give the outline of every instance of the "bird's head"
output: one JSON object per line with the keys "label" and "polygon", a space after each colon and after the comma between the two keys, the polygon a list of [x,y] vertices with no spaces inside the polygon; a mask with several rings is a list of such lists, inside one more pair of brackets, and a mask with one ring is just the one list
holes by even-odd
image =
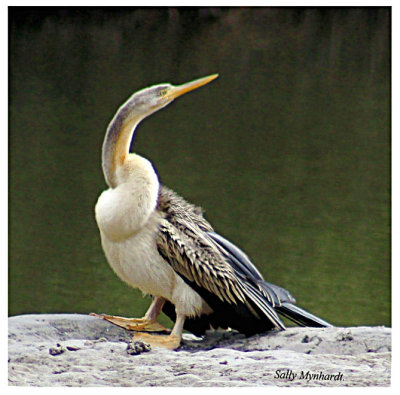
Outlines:
{"label": "bird's head", "polygon": [[156,85],[145,88],[137,92],[133,95],[131,97],[124,106],[127,113],[141,114],[143,118],[148,116],[164,107],[180,96],[206,84],[218,77],[218,74],[215,74],[180,85],[176,86],[166,83]]}
{"label": "bird's head", "polygon": [[118,185],[116,177],[116,168],[124,163],[126,159],[129,155],[129,151],[135,128],[143,119],[164,107],[180,96],[184,94],[200,87],[214,80],[219,75],[215,74],[202,78],[177,86],[166,83],[152,86],[141,90],[133,94],[118,110],[108,126],[106,136],[103,145],[103,169],[108,185],[113,188]]}

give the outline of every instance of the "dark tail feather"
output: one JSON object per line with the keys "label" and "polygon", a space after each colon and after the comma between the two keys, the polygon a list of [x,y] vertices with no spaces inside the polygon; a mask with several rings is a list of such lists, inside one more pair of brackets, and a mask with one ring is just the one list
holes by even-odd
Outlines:
{"label": "dark tail feather", "polygon": [[276,306],[275,309],[278,313],[289,319],[295,323],[301,326],[312,327],[332,327],[332,325],[320,318],[294,305],[290,303],[284,303],[280,306]]}

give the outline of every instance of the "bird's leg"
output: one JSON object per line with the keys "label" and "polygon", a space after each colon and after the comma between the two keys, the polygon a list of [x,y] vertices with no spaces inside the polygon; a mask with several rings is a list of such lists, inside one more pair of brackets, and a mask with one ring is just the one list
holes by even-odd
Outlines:
{"label": "bird's leg", "polygon": [[176,321],[171,333],[168,335],[160,335],[144,333],[135,333],[133,337],[133,341],[140,340],[151,345],[153,347],[158,347],[165,348],[170,350],[174,350],[178,348],[180,344],[182,337],[183,327],[185,320],[185,315],[177,313]]}
{"label": "bird's leg", "polygon": [[161,297],[154,297],[152,302],[144,317],[140,318],[128,318],[122,317],[103,314],[99,314],[91,313],[90,315],[102,318],[116,325],[128,330],[140,331],[157,332],[167,332],[171,331],[156,321],[160,313],[165,302],[165,299]]}

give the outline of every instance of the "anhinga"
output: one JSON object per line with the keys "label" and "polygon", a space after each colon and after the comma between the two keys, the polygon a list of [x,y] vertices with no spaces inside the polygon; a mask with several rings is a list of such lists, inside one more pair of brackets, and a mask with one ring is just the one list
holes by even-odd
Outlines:
{"label": "anhinga", "polygon": [[[141,156],[129,152],[135,129],[143,119],[164,107],[178,97],[215,79],[219,75],[211,75],[176,87],[167,83],[148,87],[132,95],[118,110],[107,129],[102,152],[102,163],[104,175],[109,188],[100,195],[95,211],[103,248],[109,263],[117,275],[128,284],[153,297],[151,305],[144,317],[138,319],[104,315],[99,316],[126,329],[139,331],[133,335],[152,345],[175,349],[180,345],[183,328],[199,336],[210,328],[232,328],[249,335],[267,331],[274,328],[281,330],[285,328],[277,312],[303,326],[331,326],[327,322],[293,305],[295,300],[284,288],[265,282],[261,274],[240,249],[216,233],[204,217],[201,209],[189,203],[172,191],[161,185],[151,162]],[[152,334],[146,333],[167,330],[155,320],[163,310],[175,323],[169,335]]]}

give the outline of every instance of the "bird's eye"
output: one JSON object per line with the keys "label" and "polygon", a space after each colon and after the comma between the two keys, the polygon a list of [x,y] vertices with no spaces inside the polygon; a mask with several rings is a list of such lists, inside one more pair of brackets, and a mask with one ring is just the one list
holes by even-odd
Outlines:
{"label": "bird's eye", "polygon": [[159,93],[160,96],[162,96],[166,95],[167,91],[165,88],[163,91],[162,89]]}

